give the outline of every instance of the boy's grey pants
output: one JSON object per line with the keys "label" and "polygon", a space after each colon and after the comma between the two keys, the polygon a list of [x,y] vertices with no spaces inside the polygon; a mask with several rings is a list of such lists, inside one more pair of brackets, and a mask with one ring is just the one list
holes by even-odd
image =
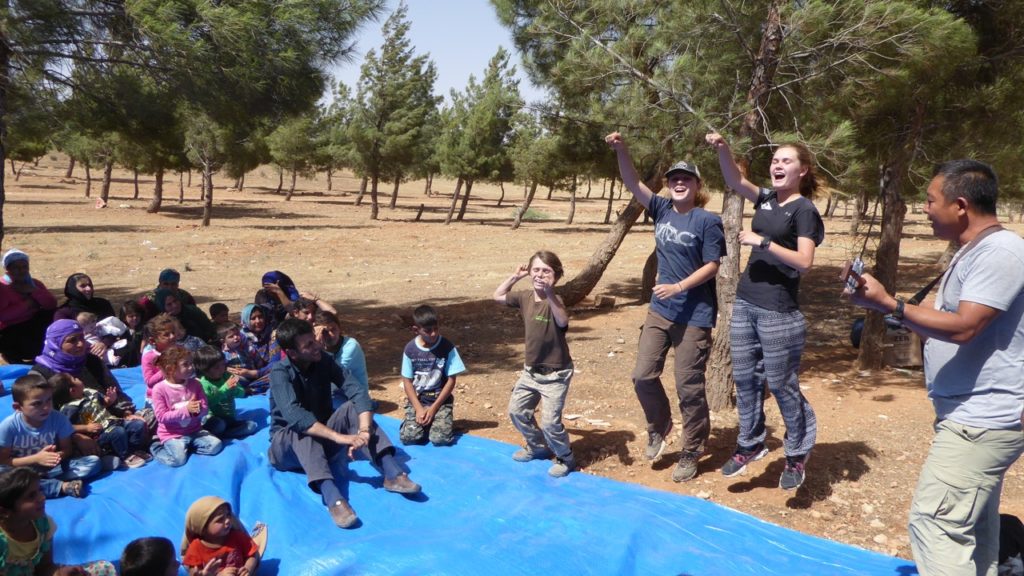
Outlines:
{"label": "boy's grey pants", "polygon": [[[510,398],[509,413],[513,424],[525,438],[527,450],[534,453],[543,452],[546,445],[555,456],[562,460],[573,459],[568,433],[562,423],[562,413],[567,393],[574,371],[573,367],[547,372],[544,368],[526,366],[515,385]],[[541,413],[541,424],[539,429],[534,414],[537,406],[542,400]]]}

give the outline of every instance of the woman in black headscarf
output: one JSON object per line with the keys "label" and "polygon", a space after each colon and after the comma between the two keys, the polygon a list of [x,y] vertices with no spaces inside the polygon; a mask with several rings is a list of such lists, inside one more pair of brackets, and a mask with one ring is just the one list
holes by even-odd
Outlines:
{"label": "woman in black headscarf", "polygon": [[96,315],[98,321],[116,315],[109,300],[95,296],[93,284],[91,279],[86,273],[75,273],[67,278],[64,289],[65,301],[54,313],[54,320],[67,319],[75,320],[79,312],[90,312]]}

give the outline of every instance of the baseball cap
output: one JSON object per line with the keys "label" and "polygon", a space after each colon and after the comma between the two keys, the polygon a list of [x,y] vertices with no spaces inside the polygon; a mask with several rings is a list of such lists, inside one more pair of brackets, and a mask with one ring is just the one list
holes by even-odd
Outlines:
{"label": "baseball cap", "polygon": [[679,161],[670,167],[664,177],[669,178],[674,172],[684,172],[692,175],[701,180],[701,175],[696,165],[685,161]]}

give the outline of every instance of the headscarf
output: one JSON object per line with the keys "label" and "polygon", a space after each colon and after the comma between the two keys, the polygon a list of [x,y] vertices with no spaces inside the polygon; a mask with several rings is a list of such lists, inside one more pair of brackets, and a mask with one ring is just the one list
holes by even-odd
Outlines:
{"label": "headscarf", "polygon": [[[203,532],[209,520],[220,507],[226,505],[230,506],[224,499],[214,496],[206,496],[198,499],[190,506],[186,514],[184,535],[181,544],[181,554],[185,554],[190,543],[196,539],[202,540]],[[244,527],[232,511],[231,516],[232,530],[239,530],[247,533]]]}
{"label": "headscarf", "polygon": [[300,296],[294,283],[290,277],[284,273],[276,270],[264,274],[261,281],[262,285],[269,284],[274,284],[280,287],[291,301],[298,300]]}
{"label": "headscarf", "polygon": [[169,268],[163,270],[159,273],[158,280],[158,284],[164,282],[169,282],[180,283],[180,273],[176,270]]}
{"label": "headscarf", "polygon": [[154,292],[154,303],[160,312],[165,312],[166,297],[173,296],[178,299],[182,308],[176,317],[188,335],[195,336],[205,342],[211,342],[216,336],[216,330],[212,323],[202,310],[195,306],[185,302],[179,289],[159,288]]}
{"label": "headscarf", "polygon": [[30,257],[24,252],[15,248],[9,250],[3,255],[2,264],[5,270],[11,263],[22,260],[28,262]]}
{"label": "headscarf", "polygon": [[[3,282],[8,285],[12,283],[12,280],[6,272],[7,267],[14,262],[21,261],[29,262],[29,256],[24,252],[16,248],[12,248],[5,253],[2,258],[2,264],[5,271],[3,278]],[[28,275],[27,280],[29,284],[35,287],[35,284],[30,275]]]}
{"label": "headscarf", "polygon": [[88,277],[88,275],[83,273],[75,273],[68,277],[65,284],[64,293],[67,299],[62,305],[62,308],[66,307],[76,311],[85,311],[94,313],[99,320],[115,315],[112,306],[108,300],[94,296],[90,298],[86,297],[77,287],[78,281],[83,277]]}
{"label": "headscarf", "polygon": [[[244,335],[256,346],[264,346],[269,340],[274,328],[273,317],[272,312],[266,306],[259,304],[247,304],[241,311],[240,317],[244,331]],[[253,312],[258,309],[263,312],[265,322],[265,326],[262,333],[258,334],[252,331],[251,324],[251,317]]]}
{"label": "headscarf", "polygon": [[76,374],[84,367],[87,355],[75,356],[68,354],[62,350],[61,346],[67,337],[74,334],[84,334],[81,327],[75,320],[56,320],[46,330],[43,349],[42,353],[35,358],[35,362],[59,373]]}
{"label": "headscarf", "polygon": [[154,302],[160,312],[165,312],[165,306],[166,298],[172,295],[180,301],[184,309],[184,302],[181,302],[181,297],[175,290],[168,288],[157,288],[154,293]]}

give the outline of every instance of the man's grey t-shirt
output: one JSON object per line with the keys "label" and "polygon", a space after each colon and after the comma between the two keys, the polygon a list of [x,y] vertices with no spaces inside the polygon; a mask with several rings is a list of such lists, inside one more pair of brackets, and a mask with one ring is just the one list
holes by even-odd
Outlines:
{"label": "man's grey t-shirt", "polygon": [[1019,427],[1024,409],[1024,240],[1013,231],[1004,230],[990,234],[964,255],[941,282],[935,305],[937,310],[956,312],[961,301],[975,302],[1002,311],[986,328],[969,342],[961,345],[930,338],[924,348],[925,380],[938,418],[985,429],[1006,429]]}

